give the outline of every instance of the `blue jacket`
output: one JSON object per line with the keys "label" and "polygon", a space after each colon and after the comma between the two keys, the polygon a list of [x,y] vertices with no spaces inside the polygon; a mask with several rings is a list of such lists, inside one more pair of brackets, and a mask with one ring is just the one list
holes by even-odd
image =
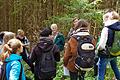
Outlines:
{"label": "blue jacket", "polygon": [[108,26],[108,28],[113,30],[120,31],[120,21],[117,22],[113,24]]}
{"label": "blue jacket", "polygon": [[[17,54],[12,54],[7,58],[6,58],[5,62],[9,62],[6,64],[6,76],[7,80],[19,80],[19,77],[21,69],[21,65],[20,60],[22,60],[22,57]],[[22,69],[22,80],[27,80],[25,78],[24,69]],[[23,67],[22,66],[22,68],[23,68]]]}

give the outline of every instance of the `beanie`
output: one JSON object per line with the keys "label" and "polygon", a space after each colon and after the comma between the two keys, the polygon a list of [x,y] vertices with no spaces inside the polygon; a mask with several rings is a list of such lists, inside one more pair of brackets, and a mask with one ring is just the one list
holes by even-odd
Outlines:
{"label": "beanie", "polygon": [[44,29],[40,32],[40,36],[45,37],[47,37],[52,34],[52,31],[50,27],[48,27]]}

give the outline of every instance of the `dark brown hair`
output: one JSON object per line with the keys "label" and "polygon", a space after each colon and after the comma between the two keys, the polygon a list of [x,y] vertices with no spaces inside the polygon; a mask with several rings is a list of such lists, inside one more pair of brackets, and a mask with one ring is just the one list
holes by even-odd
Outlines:
{"label": "dark brown hair", "polygon": [[82,28],[85,29],[89,29],[89,25],[90,25],[86,20],[82,19],[81,18],[78,22],[78,23],[76,27],[76,29]]}

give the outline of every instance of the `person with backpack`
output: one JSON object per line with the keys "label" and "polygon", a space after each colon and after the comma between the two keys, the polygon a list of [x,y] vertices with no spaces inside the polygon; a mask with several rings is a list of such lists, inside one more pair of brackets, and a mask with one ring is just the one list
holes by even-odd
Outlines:
{"label": "person with backpack", "polygon": [[8,56],[3,63],[2,69],[2,73],[0,79],[1,80],[26,80],[23,67],[21,62],[22,58],[20,55],[20,54],[23,50],[23,47],[21,41],[20,41],[17,39],[11,39],[7,42],[8,43],[4,45],[4,48],[6,48],[6,51],[10,52],[9,58]]}
{"label": "person with backpack", "polygon": [[79,20],[75,30],[75,32],[71,37],[68,42],[68,44],[65,49],[64,57],[63,61],[64,59],[64,66],[67,67],[68,71],[69,69],[70,75],[70,80],[78,80],[79,77],[79,80],[84,80],[84,77],[87,70],[92,68],[94,64],[95,51],[94,47],[95,49],[95,44],[96,44],[95,40],[89,33],[89,24],[86,20],[80,19],[82,20]]}
{"label": "person with backpack", "polygon": [[[78,17],[74,17],[72,21],[72,26],[69,31],[67,35],[67,37],[65,42],[64,49],[67,45],[67,43],[70,38],[75,32],[75,28],[77,25],[78,20],[79,21]],[[69,76],[69,71],[64,65],[63,67],[64,73],[63,78],[66,78],[66,76]]]}
{"label": "person with backpack", "polygon": [[40,39],[36,46],[33,48],[31,58],[32,63],[36,62],[35,63],[35,71],[34,69],[35,80],[53,80],[54,77],[55,79],[56,74],[56,70],[57,72],[56,67],[57,66],[56,62],[60,61],[60,53],[59,49],[57,45],[53,43],[53,41],[51,37],[52,33],[52,31],[50,27],[43,29],[40,33]]}
{"label": "person with backpack", "polygon": [[51,26],[53,39],[54,44],[56,44],[59,48],[60,51],[63,51],[64,49],[65,39],[62,33],[59,32],[57,24],[52,24]]}
{"label": "person with backpack", "polygon": [[[1,73],[2,69],[1,71],[3,62],[9,55],[9,54],[4,47],[5,44],[7,44],[7,42],[11,39],[15,38],[15,33],[11,32],[8,32],[5,31],[1,32],[1,38],[2,44],[0,46],[0,77],[2,73],[2,71]],[[0,80],[1,80],[1,79],[0,78]]]}
{"label": "person with backpack", "polygon": [[32,72],[33,74],[34,72],[34,65],[31,63],[29,58],[30,54],[30,43],[28,39],[25,35],[25,33],[22,29],[18,29],[16,38],[20,40],[22,42],[23,46],[23,52],[19,55],[21,55],[23,60],[29,65]]}
{"label": "person with backpack", "polygon": [[117,56],[110,54],[112,53],[111,50],[112,47],[116,47],[114,45],[112,45],[118,41],[113,41],[116,40],[117,36],[116,38],[116,32],[115,30],[119,31],[118,30],[120,29],[116,26],[119,26],[117,25],[119,21],[119,14],[117,12],[113,11],[110,12],[107,12],[104,16],[103,14],[103,18],[104,26],[106,26],[102,29],[100,41],[98,47],[97,46],[99,59],[98,62],[98,75],[97,80],[104,80],[105,73],[107,64],[108,64],[109,61],[110,63],[110,64],[114,72],[115,76],[117,80],[120,80],[120,74],[119,70],[117,66]]}

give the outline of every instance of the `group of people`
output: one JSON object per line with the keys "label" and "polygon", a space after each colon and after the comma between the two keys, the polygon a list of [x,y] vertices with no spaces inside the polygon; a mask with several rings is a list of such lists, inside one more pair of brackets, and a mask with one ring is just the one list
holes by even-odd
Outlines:
{"label": "group of people", "polygon": [[[81,60],[86,63],[85,59],[87,62],[94,61],[96,60],[94,58],[84,59],[83,58],[84,55],[80,56],[78,56],[79,52],[81,54],[91,53],[88,51],[92,51],[93,56],[92,57],[96,54],[98,60],[94,64],[93,66],[98,66],[93,69],[96,70],[95,76],[97,76],[96,80],[104,80],[105,78],[106,67],[109,62],[115,74],[115,79],[120,80],[120,74],[119,70],[117,66],[117,57],[112,55],[111,55],[109,50],[114,42],[114,38],[115,34],[116,31],[120,31],[120,23],[119,19],[120,17],[118,13],[114,11],[107,11],[103,16],[103,20],[104,26],[101,33],[100,38],[96,46],[96,40],[91,36],[89,31],[90,27],[90,25],[87,20],[75,18],[73,20],[73,26],[70,30],[67,37],[66,43],[65,44],[65,39],[63,34],[59,31],[57,24],[53,24],[49,27],[44,28],[40,33],[40,37],[38,42],[34,48],[30,51],[30,43],[26,36],[25,35],[24,31],[21,29],[18,30],[17,35],[14,33],[5,31],[0,33],[0,71],[3,64],[6,63],[6,74],[4,78],[4,79],[2,75],[2,79],[4,80],[26,80],[24,69],[21,62],[22,59],[29,65],[34,75],[34,79],[37,80],[52,80],[55,78],[57,69],[57,64],[60,60],[61,54],[59,53],[64,50],[63,61],[63,65],[67,68],[69,72],[70,80],[84,80],[85,78],[85,74],[87,70],[83,68],[76,68],[76,59],[80,59],[81,57]],[[91,44],[86,44],[82,45],[81,43],[84,42],[82,39],[85,37],[85,41],[87,41],[88,40],[86,40],[89,35],[91,39],[90,40]],[[80,61],[81,65],[85,66],[87,64],[85,64]],[[78,45],[82,46],[78,48]],[[78,51],[79,48],[82,49]],[[90,47],[86,46],[90,45]],[[2,74],[1,72],[0,75]],[[1,80],[1,75],[0,78]]]}
{"label": "group of people", "polygon": [[[115,38],[115,34],[116,36],[115,32],[120,31],[120,20],[119,22],[120,17],[118,13],[116,11],[112,10],[108,10],[103,16],[103,22],[104,26],[101,32],[101,36],[100,34],[98,42],[93,39],[93,41],[92,41],[94,46],[96,47],[95,52],[96,55],[94,61],[95,61],[94,68],[94,73],[96,78],[94,79],[99,80],[103,80],[105,79],[106,67],[109,62],[115,75],[115,79],[118,80],[120,80],[120,72],[118,67],[117,66],[117,56],[111,54],[110,49],[116,46],[113,46],[113,45]],[[74,26],[71,29],[68,35],[68,41],[65,47],[64,60],[64,65],[69,71],[70,76],[70,80],[83,80],[85,79],[85,75],[86,71],[81,69],[82,70],[77,70],[76,67],[76,58],[79,53],[78,48],[79,43],[74,37],[74,35],[85,36],[90,35],[89,30],[89,23],[84,20],[80,20],[77,18],[76,17],[73,21]],[[84,56],[78,56],[81,58]],[[119,41],[117,44],[119,45]],[[81,36],[80,38],[82,38]],[[119,49],[120,51],[120,48]]]}
{"label": "group of people", "polygon": [[[32,51],[30,51],[30,43],[26,36],[25,35],[24,31],[22,29],[18,29],[17,34],[16,36],[16,34],[12,32],[4,31],[0,33],[0,68],[0,80],[2,79],[3,80],[26,80],[25,74],[24,72],[24,68],[21,63],[22,59],[29,65],[31,70],[35,77],[35,80],[53,80],[53,79],[56,75],[56,62],[60,61],[60,52],[63,51],[64,47],[65,40],[63,34],[59,32],[57,24],[52,24],[51,27],[44,28],[40,33],[40,36],[39,41],[35,47],[34,47]],[[2,67],[3,64],[7,63],[5,66],[6,71],[5,69],[6,78],[3,74]],[[52,71],[47,75],[46,73],[46,67],[43,67],[43,69],[42,66],[44,66],[44,62],[46,66],[50,68],[50,70],[47,69],[47,71]],[[44,60],[48,59],[47,60],[47,61]],[[42,70],[41,72],[41,67]],[[51,57],[52,55],[52,59]],[[53,65],[54,63],[54,67]],[[46,55],[47,54],[49,55]]]}

